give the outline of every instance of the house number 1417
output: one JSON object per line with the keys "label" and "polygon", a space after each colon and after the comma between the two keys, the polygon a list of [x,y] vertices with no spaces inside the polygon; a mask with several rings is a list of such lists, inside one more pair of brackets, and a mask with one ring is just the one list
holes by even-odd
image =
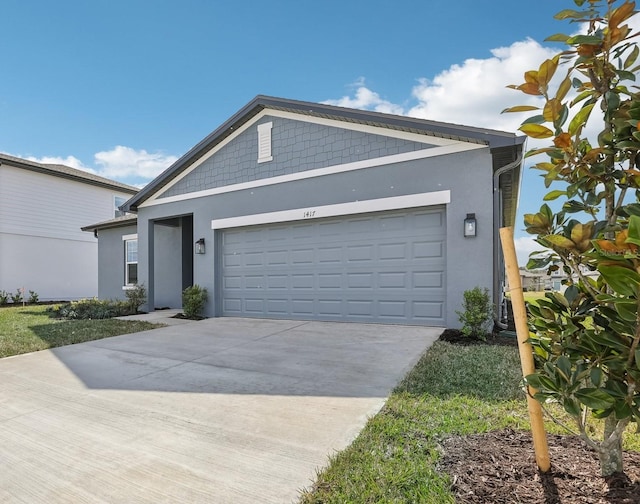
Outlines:
{"label": "house number 1417", "polygon": [[303,217],[306,218],[310,218],[315,216],[316,212],[315,210],[308,210],[304,212]]}

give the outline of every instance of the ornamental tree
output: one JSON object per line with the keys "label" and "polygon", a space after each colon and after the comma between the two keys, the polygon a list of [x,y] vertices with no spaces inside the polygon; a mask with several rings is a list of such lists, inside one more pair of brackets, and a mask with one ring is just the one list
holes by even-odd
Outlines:
{"label": "ornamental tree", "polygon": [[[566,49],[524,75],[525,83],[508,87],[541,98],[542,107],[518,106],[504,110],[510,112],[536,111],[534,115],[523,122],[519,130],[534,139],[548,140],[548,145],[529,151],[526,156],[541,159],[532,167],[541,171],[546,188],[551,187],[539,212],[525,215],[525,228],[544,249],[531,255],[528,267],[564,271],[565,293],[549,292],[537,305],[529,304],[529,323],[537,364],[535,373],[526,377],[527,383],[537,391],[535,398],[543,403],[552,400],[560,404],[571,418],[580,437],[598,453],[603,477],[623,471],[622,436],[629,423],[640,421],[640,319],[638,313],[640,282],[640,95],[635,83],[640,50],[628,21],[637,13],[633,0],[572,0],[577,9],[563,9],[554,18],[576,22],[584,33],[576,35],[555,34],[546,40],[563,43]],[[596,436],[589,423],[595,420],[604,422],[602,436]]]}

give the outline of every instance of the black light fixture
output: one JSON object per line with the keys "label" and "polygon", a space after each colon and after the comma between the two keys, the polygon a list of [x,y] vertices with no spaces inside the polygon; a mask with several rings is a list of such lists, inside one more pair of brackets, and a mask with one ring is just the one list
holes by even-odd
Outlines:
{"label": "black light fixture", "polygon": [[475,213],[468,213],[464,221],[464,237],[475,237],[477,230],[477,223]]}
{"label": "black light fixture", "polygon": [[205,239],[203,238],[199,238],[195,243],[195,254],[205,254]]}

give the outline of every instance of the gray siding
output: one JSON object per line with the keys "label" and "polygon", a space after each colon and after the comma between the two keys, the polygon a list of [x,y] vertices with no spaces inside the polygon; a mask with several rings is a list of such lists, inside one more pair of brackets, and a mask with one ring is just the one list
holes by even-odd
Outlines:
{"label": "gray siding", "polygon": [[98,242],[98,258],[99,262],[98,277],[98,297],[101,299],[125,299],[125,294],[123,290],[125,265],[124,244],[122,237],[125,235],[136,234],[138,228],[134,225],[130,226],[100,230]]}
{"label": "gray siding", "polygon": [[[445,320],[447,327],[460,326],[455,310],[459,309],[464,290],[477,286],[492,288],[493,229],[492,190],[492,161],[489,148],[471,151],[301,180],[152,206],[140,208],[138,216],[139,256],[147,261],[139,267],[140,280],[153,292],[155,286],[153,276],[148,273],[154,270],[154,253],[148,249],[149,238],[153,244],[154,220],[193,213],[194,237],[204,237],[207,242],[207,254],[194,257],[194,282],[208,289],[211,295],[206,310],[206,315],[215,316],[215,249],[211,220],[237,216],[403,195],[446,190],[451,190],[451,203],[446,206],[446,235],[447,265],[446,280],[447,298]],[[474,238],[463,238],[463,221],[467,213],[475,213],[478,221],[478,236]]]}
{"label": "gray siding", "polygon": [[262,163],[258,163],[258,145],[257,124],[253,125],[172,187],[160,196],[165,197],[300,172],[429,148],[428,144],[355,131],[342,128],[329,127],[306,122],[266,116],[258,123],[273,122],[272,135],[272,161]]}

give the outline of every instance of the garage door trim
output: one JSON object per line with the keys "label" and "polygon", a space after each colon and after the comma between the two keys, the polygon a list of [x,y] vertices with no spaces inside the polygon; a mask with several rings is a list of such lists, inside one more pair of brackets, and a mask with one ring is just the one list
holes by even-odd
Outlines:
{"label": "garage door trim", "polygon": [[451,199],[450,190],[440,191],[393,197],[375,199],[345,203],[310,207],[305,207],[282,211],[257,214],[221,219],[215,219],[211,221],[211,229],[215,230],[264,224],[268,224],[342,216],[391,210],[395,210],[449,204]]}

